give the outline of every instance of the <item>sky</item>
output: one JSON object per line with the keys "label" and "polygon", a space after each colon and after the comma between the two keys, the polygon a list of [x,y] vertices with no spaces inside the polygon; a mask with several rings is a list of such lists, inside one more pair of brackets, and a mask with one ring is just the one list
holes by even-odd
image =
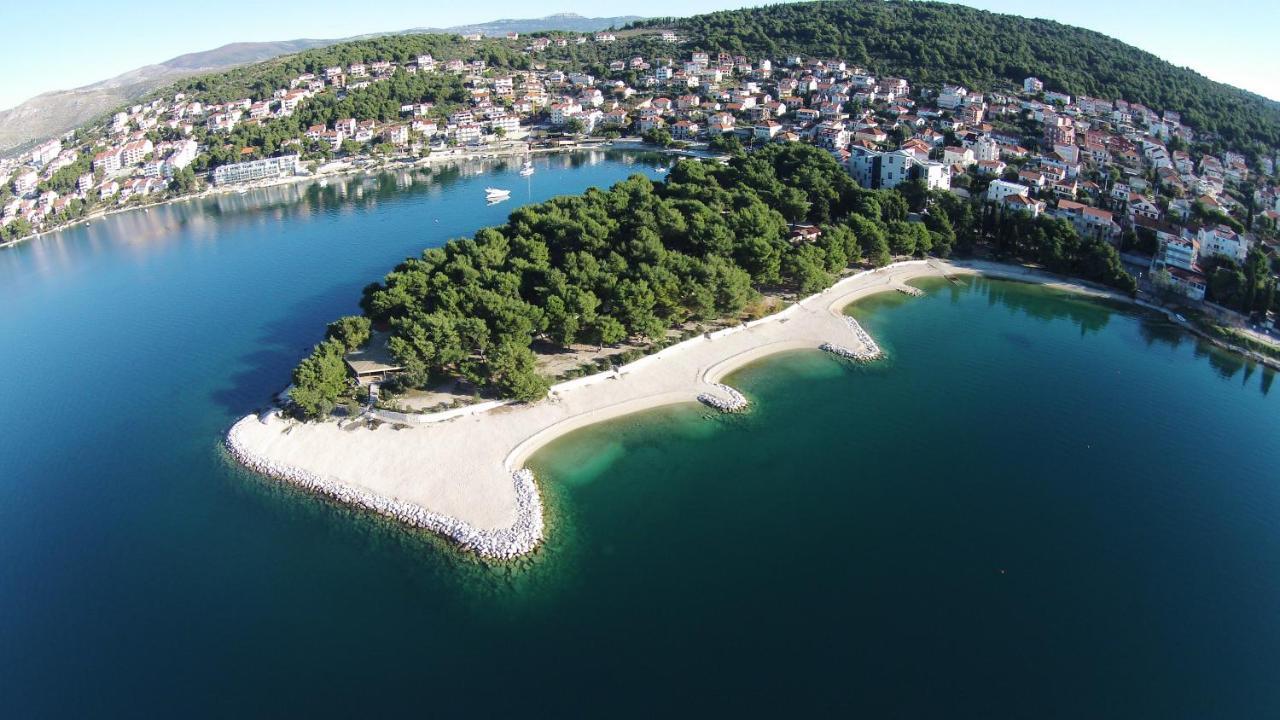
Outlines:
{"label": "sky", "polygon": [[[567,11],[589,16],[643,15],[647,16],[685,15],[757,4],[742,0],[616,0],[612,3],[560,0],[536,3],[494,0],[483,3],[443,3],[438,0],[379,0],[373,13],[339,0],[221,0],[189,13],[172,0],[48,0],[33,2],[0,1],[0,67],[9,68],[0,84],[0,108],[10,108],[42,92],[78,87],[189,52],[208,50],[230,42],[340,37],[415,27],[444,27],[507,18],[529,18]],[[989,10],[1050,19],[1103,32],[1178,64],[1189,66],[1209,77],[1280,100],[1280,15],[1273,0],[1221,0],[1217,2],[1170,2],[1166,0],[1073,0],[1070,4],[1005,0],[964,0],[964,4]]]}

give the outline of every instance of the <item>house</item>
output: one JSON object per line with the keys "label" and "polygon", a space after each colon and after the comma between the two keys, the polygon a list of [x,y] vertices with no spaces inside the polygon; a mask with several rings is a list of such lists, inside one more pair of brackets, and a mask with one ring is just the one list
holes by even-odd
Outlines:
{"label": "house", "polygon": [[977,163],[977,170],[979,174],[985,176],[998,177],[1002,176],[1007,166],[1003,161],[997,160],[979,160]]}
{"label": "house", "polygon": [[13,182],[14,193],[19,196],[23,196],[35,190],[39,181],[39,175],[33,170],[16,173]]}
{"label": "house", "polygon": [[1042,172],[1031,170],[1022,170],[1017,174],[1020,181],[1037,190],[1045,188],[1049,181]]}
{"label": "house", "polygon": [[1072,118],[1055,113],[1045,112],[1044,119],[1043,141],[1049,147],[1060,145],[1074,145],[1075,139],[1075,131]]}
{"label": "house", "polygon": [[694,140],[698,135],[700,128],[698,124],[687,120],[680,120],[672,126],[671,132],[674,139],[683,140]]}
{"label": "house", "polygon": [[879,144],[887,142],[888,136],[883,130],[876,126],[872,126],[857,130],[854,134],[854,139],[858,141],[868,142],[874,144]]}
{"label": "house", "polygon": [[795,120],[799,123],[806,123],[817,122],[820,117],[820,113],[817,109],[811,108],[798,108],[794,113]]}
{"label": "house", "polygon": [[577,114],[582,112],[582,106],[576,103],[571,102],[553,104],[550,108],[550,118],[553,125],[561,126],[567,124],[570,118]]}
{"label": "house", "polygon": [[628,114],[626,110],[619,107],[605,113],[602,117],[602,125],[608,127],[623,127],[627,125],[628,121]]}
{"label": "house", "polygon": [[1177,267],[1189,271],[1197,271],[1199,259],[1199,243],[1192,237],[1184,237],[1176,232],[1157,232],[1158,242],[1158,249],[1153,258],[1152,267],[1153,271],[1165,266]]}
{"label": "house", "polygon": [[464,145],[479,142],[481,138],[481,128],[478,124],[472,123],[465,123],[456,126],[454,135],[455,141],[458,145]]}
{"label": "house", "polygon": [[409,128],[405,125],[393,125],[383,129],[383,136],[386,141],[396,146],[403,146],[408,144],[409,136]]}
{"label": "house", "polygon": [[807,244],[812,243],[821,237],[822,233],[818,227],[808,224],[792,224],[789,229],[789,240],[794,245]]}
{"label": "house", "polygon": [[112,148],[107,150],[102,151],[96,154],[93,160],[92,165],[95,172],[101,171],[106,176],[121,169],[122,165],[121,154],[119,149]]}
{"label": "house", "polygon": [[1024,79],[1023,84],[1023,91],[1027,94],[1038,94],[1044,90],[1044,83],[1036,77],[1032,76]]}
{"label": "house", "polygon": [[721,112],[723,113],[717,113],[710,118],[708,125],[708,129],[712,132],[724,133],[733,131],[735,127],[736,121],[733,115]]}
{"label": "house", "polygon": [[906,181],[921,180],[929,189],[950,190],[950,168],[942,163],[926,161],[920,162],[910,150],[899,150],[883,153],[864,145],[855,144],[852,148],[847,165],[856,182],[867,188],[894,188]]}
{"label": "house", "polygon": [[769,120],[756,126],[754,130],[754,135],[757,139],[772,140],[782,129],[782,125],[778,122],[773,120]]}
{"label": "house", "polygon": [[489,126],[492,131],[500,131],[505,135],[511,135],[520,131],[520,122],[518,116],[514,115],[503,114],[492,117],[489,121]]}
{"label": "house", "polygon": [[1111,240],[1119,236],[1120,228],[1115,222],[1111,212],[1080,203],[1064,199],[1059,199],[1054,213],[1055,217],[1067,219],[1072,223],[1081,237],[1091,237],[1107,240]]}
{"label": "house", "polygon": [[969,91],[965,88],[961,86],[952,86],[948,85],[943,87],[937,102],[938,106],[945,109],[953,110],[961,105],[969,95]]}
{"label": "house", "polygon": [[956,112],[956,119],[965,125],[971,127],[980,125],[982,123],[986,108],[985,103],[979,102],[965,102]]}
{"label": "house", "polygon": [[972,149],[963,147],[946,147],[944,151],[943,164],[951,167],[958,166],[965,168],[975,164],[976,160]]}
{"label": "house", "polygon": [[1028,213],[1033,217],[1037,217],[1045,211],[1045,202],[1032,199],[1025,195],[1015,194],[1011,194],[1002,198],[1000,202],[1001,206],[1007,210],[1019,213]]}
{"label": "house", "polygon": [[1065,178],[1055,181],[1052,188],[1055,196],[1062,198],[1074,199],[1079,191],[1079,185],[1076,179],[1072,178],[1070,179]]}
{"label": "house", "polygon": [[1128,214],[1131,219],[1138,215],[1153,220],[1159,220],[1161,213],[1159,208],[1150,200],[1143,196],[1136,193],[1131,193],[1127,199],[1127,210]]}
{"label": "house", "polygon": [[1001,155],[1001,149],[999,144],[994,138],[985,135],[978,138],[971,146],[975,160],[979,162],[984,161],[995,161],[1000,159]]}
{"label": "house", "polygon": [[1002,180],[994,180],[988,187],[986,199],[992,202],[1000,202],[1005,198],[1014,195],[1018,195],[1029,198],[1030,188],[1024,185],[1019,184]]}
{"label": "house", "polygon": [[1247,256],[1250,244],[1248,238],[1223,225],[1210,228],[1201,228],[1196,235],[1200,248],[1201,256],[1211,256],[1225,257],[1243,265]]}
{"label": "house", "polygon": [[131,166],[139,164],[146,156],[152,152],[153,145],[150,139],[144,139],[135,141],[125,144],[121,150],[121,162],[122,166]]}
{"label": "house", "polygon": [[1209,287],[1203,274],[1173,265],[1165,265],[1157,269],[1152,269],[1151,278],[1153,283],[1198,302],[1204,300],[1204,288]]}

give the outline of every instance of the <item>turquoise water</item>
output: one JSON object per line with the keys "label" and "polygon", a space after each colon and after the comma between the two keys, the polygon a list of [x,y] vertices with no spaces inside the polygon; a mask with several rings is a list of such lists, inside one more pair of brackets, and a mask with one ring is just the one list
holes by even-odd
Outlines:
{"label": "turquoise water", "polygon": [[[853,311],[890,353],[886,362],[858,367],[816,352],[793,353],[749,366],[730,379],[756,402],[749,415],[713,418],[691,403],[591,427],[560,440],[532,459],[549,499],[551,538],[535,559],[489,568],[437,542],[237,471],[218,448],[222,430],[273,393],[328,319],[352,310],[360,287],[406,254],[503,218],[519,202],[608,183],[646,165],[582,156],[543,159],[528,188],[512,167],[481,174],[390,175],[169,206],[112,218],[0,253],[0,367],[6,371],[0,425],[0,716],[106,715],[249,716],[427,714],[643,714],[658,711],[737,713],[862,711],[870,716],[1183,717],[1272,716],[1280,707],[1280,472],[1274,375],[1202,346],[1159,321],[1032,286],[979,280],[929,285],[926,297],[876,296]],[[517,190],[514,202],[486,208],[481,189],[494,183]]]}

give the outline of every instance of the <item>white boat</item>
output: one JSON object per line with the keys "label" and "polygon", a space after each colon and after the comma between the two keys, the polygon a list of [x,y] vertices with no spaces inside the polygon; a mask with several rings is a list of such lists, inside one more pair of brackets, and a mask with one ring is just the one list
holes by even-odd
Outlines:
{"label": "white boat", "polygon": [[531,176],[535,171],[533,164],[530,160],[526,159],[523,164],[519,174],[526,177]]}
{"label": "white boat", "polygon": [[485,190],[487,200],[492,201],[508,199],[511,194],[510,190],[487,187]]}

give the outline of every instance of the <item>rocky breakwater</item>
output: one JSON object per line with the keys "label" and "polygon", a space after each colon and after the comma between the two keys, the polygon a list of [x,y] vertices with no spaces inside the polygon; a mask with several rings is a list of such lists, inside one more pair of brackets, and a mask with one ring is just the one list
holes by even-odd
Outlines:
{"label": "rocky breakwater", "polygon": [[722,412],[733,413],[744,411],[750,403],[743,394],[730,386],[720,383],[707,383],[723,393],[725,397],[710,393],[702,393],[697,396],[698,401]]}
{"label": "rocky breakwater", "polygon": [[819,349],[844,357],[863,362],[879,359],[883,354],[881,349],[871,336],[864,330],[856,320],[845,315],[844,320],[862,346],[863,350],[855,350],[833,343],[823,343]]}
{"label": "rocky breakwater", "polygon": [[271,418],[249,415],[233,425],[226,435],[225,444],[230,454],[241,464],[251,470],[348,504],[365,508],[414,527],[422,528],[453,540],[462,547],[483,557],[495,559],[511,559],[533,551],[544,538],[544,524],[541,499],[531,470],[523,468],[512,473],[517,503],[516,521],[509,528],[493,529],[480,529],[458,519],[430,511],[418,505],[390,498],[324,478],[303,469],[288,466],[254,454],[241,439],[240,434],[246,423],[265,422]]}

